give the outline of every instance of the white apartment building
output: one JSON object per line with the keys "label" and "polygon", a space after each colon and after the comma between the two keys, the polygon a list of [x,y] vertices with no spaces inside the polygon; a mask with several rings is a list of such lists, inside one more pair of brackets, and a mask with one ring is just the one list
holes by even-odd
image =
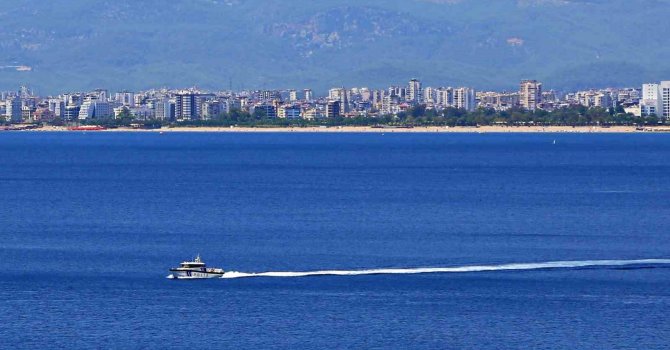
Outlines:
{"label": "white apartment building", "polygon": [[94,118],[103,118],[107,117],[114,116],[114,111],[113,106],[109,102],[105,102],[96,100],[89,99],[83,103],[79,111],[78,118],[80,120],[84,120]]}
{"label": "white apartment building", "polygon": [[436,97],[436,89],[435,89],[431,87],[426,87],[423,91],[423,102],[426,103],[430,104],[431,103],[435,103]]}
{"label": "white apartment building", "polygon": [[449,87],[450,88],[438,88],[436,92],[436,104],[442,107],[446,107],[454,105],[453,104],[453,89]]}
{"label": "white apartment building", "polygon": [[540,108],[542,101],[542,83],[535,80],[523,80],[520,85],[520,89],[519,93],[521,106],[528,110],[533,110]]}
{"label": "white apartment building", "polygon": [[461,108],[470,111],[475,111],[476,105],[475,90],[471,88],[467,88],[458,88],[453,90],[453,106],[457,108]]}
{"label": "white apartment building", "polygon": [[305,89],[303,90],[304,96],[304,100],[307,101],[312,101],[313,99],[313,93],[311,89]]}
{"label": "white apartment building", "polygon": [[660,84],[650,83],[652,84],[643,84],[642,91],[642,99],[640,100],[640,104],[641,114],[647,116],[651,115],[655,115],[660,116],[662,108],[661,103],[662,102],[661,95]]}
{"label": "white apartment building", "polygon": [[422,102],[422,85],[420,81],[416,79],[411,79],[409,83],[409,84],[407,92],[407,100],[411,102],[416,103]]}
{"label": "white apartment building", "polygon": [[642,89],[642,95],[640,101],[640,109],[642,115],[654,115],[665,118],[670,118],[670,81],[662,81],[660,84],[654,83],[643,84]]}
{"label": "white apartment building", "polygon": [[155,114],[155,118],[161,120],[173,120],[175,117],[175,101],[171,101],[168,99],[162,99],[154,102]]}

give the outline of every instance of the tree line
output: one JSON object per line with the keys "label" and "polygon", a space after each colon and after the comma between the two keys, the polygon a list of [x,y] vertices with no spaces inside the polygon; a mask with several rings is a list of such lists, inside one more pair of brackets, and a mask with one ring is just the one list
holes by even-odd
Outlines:
{"label": "tree line", "polygon": [[438,111],[419,105],[394,115],[365,116],[306,119],[269,118],[261,112],[251,112],[235,109],[206,120],[164,121],[155,120],[141,121],[134,120],[131,115],[123,115],[118,118],[93,119],[82,122],[86,124],[111,126],[127,126],[134,123],[169,126],[208,126],[227,127],[232,126],[255,127],[273,127],[348,126],[401,126],[405,127],[422,126],[487,126],[491,125],[524,126],[647,126],[667,124],[668,120],[655,116],[637,117],[624,111],[621,106],[606,109],[597,107],[588,108],[578,105],[560,108],[551,111],[516,108],[500,111],[490,108],[481,108],[471,111],[451,107]]}

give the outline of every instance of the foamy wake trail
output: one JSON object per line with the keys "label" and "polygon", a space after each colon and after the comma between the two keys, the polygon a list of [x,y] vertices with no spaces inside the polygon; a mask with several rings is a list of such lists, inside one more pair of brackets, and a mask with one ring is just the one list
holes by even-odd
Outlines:
{"label": "foamy wake trail", "polygon": [[328,275],[337,276],[351,276],[366,275],[389,274],[415,274],[438,273],[456,273],[479,272],[504,271],[517,271],[547,269],[600,268],[644,266],[670,267],[670,259],[641,259],[639,260],[598,260],[576,261],[561,261],[530,263],[519,263],[495,265],[479,265],[444,267],[408,268],[397,268],[350,270],[295,271],[275,272],[268,272],[252,273],[231,271],[226,273],[221,277],[226,279],[252,277],[291,277],[324,276]]}

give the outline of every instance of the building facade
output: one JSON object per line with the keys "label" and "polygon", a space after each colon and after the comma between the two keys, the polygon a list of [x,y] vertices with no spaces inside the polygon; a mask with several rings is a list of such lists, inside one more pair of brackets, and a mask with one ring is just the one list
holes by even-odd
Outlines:
{"label": "building facade", "polygon": [[520,85],[519,95],[520,99],[520,106],[528,110],[533,110],[537,109],[541,107],[542,99],[542,83],[535,80],[523,80]]}
{"label": "building facade", "polygon": [[470,88],[462,87],[464,88],[458,88],[453,90],[453,107],[464,109],[468,111],[474,111],[476,107],[476,97],[474,89]]}
{"label": "building facade", "polygon": [[661,109],[661,113],[659,116],[666,118],[670,118],[670,81],[662,81],[660,85],[660,93],[661,101],[660,105]]}
{"label": "building facade", "polygon": [[303,90],[304,94],[304,100],[308,102],[309,102],[313,100],[313,91],[310,89],[305,89]]}
{"label": "building facade", "polygon": [[14,122],[22,122],[22,100],[18,97],[13,97],[6,100],[6,109],[5,114],[7,118]]}
{"label": "building facade", "polygon": [[649,116],[653,115],[660,116],[662,115],[662,105],[661,88],[659,84],[652,83],[650,84],[643,84],[642,91],[642,97],[640,101],[640,106],[642,116]]}
{"label": "building facade", "polygon": [[279,118],[296,119],[301,118],[301,109],[299,105],[285,105],[279,107],[278,116]]}
{"label": "building facade", "polygon": [[114,116],[114,109],[112,105],[108,102],[95,100],[86,100],[81,106],[79,110],[78,117],[79,120],[94,119],[105,118],[109,117]]}
{"label": "building facade", "polygon": [[422,86],[421,82],[417,79],[411,79],[408,86],[407,95],[407,101],[414,103],[419,103],[423,102],[422,93]]}
{"label": "building facade", "polygon": [[263,104],[259,104],[255,106],[254,107],[254,114],[265,117],[266,118],[276,118],[277,116],[277,111],[276,107],[272,104],[269,104],[265,103]]}
{"label": "building facade", "polygon": [[294,102],[298,100],[298,95],[296,90],[290,90],[289,93],[289,101]]}
{"label": "building facade", "polygon": [[336,118],[341,116],[341,103],[338,99],[334,101],[330,101],[327,103],[326,110],[326,116],[329,118]]}
{"label": "building facade", "polygon": [[115,100],[120,104],[124,106],[134,107],[136,104],[135,98],[135,94],[133,92],[123,91],[122,92],[118,92],[115,96]]}
{"label": "building facade", "polygon": [[187,120],[185,119],[195,120],[200,119],[202,115],[202,102],[215,97],[211,94],[189,93],[175,94],[175,118],[179,120]]}
{"label": "building facade", "polygon": [[171,121],[175,119],[175,103],[167,99],[163,99],[155,102],[154,105],[155,111],[155,115],[156,119],[162,120]]}

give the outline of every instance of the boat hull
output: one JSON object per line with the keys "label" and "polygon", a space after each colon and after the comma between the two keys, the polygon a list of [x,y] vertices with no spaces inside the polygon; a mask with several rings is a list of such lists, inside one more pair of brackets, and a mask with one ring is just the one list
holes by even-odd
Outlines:
{"label": "boat hull", "polygon": [[173,279],[202,279],[219,278],[223,276],[223,273],[202,272],[200,271],[173,271],[173,273],[167,277]]}

